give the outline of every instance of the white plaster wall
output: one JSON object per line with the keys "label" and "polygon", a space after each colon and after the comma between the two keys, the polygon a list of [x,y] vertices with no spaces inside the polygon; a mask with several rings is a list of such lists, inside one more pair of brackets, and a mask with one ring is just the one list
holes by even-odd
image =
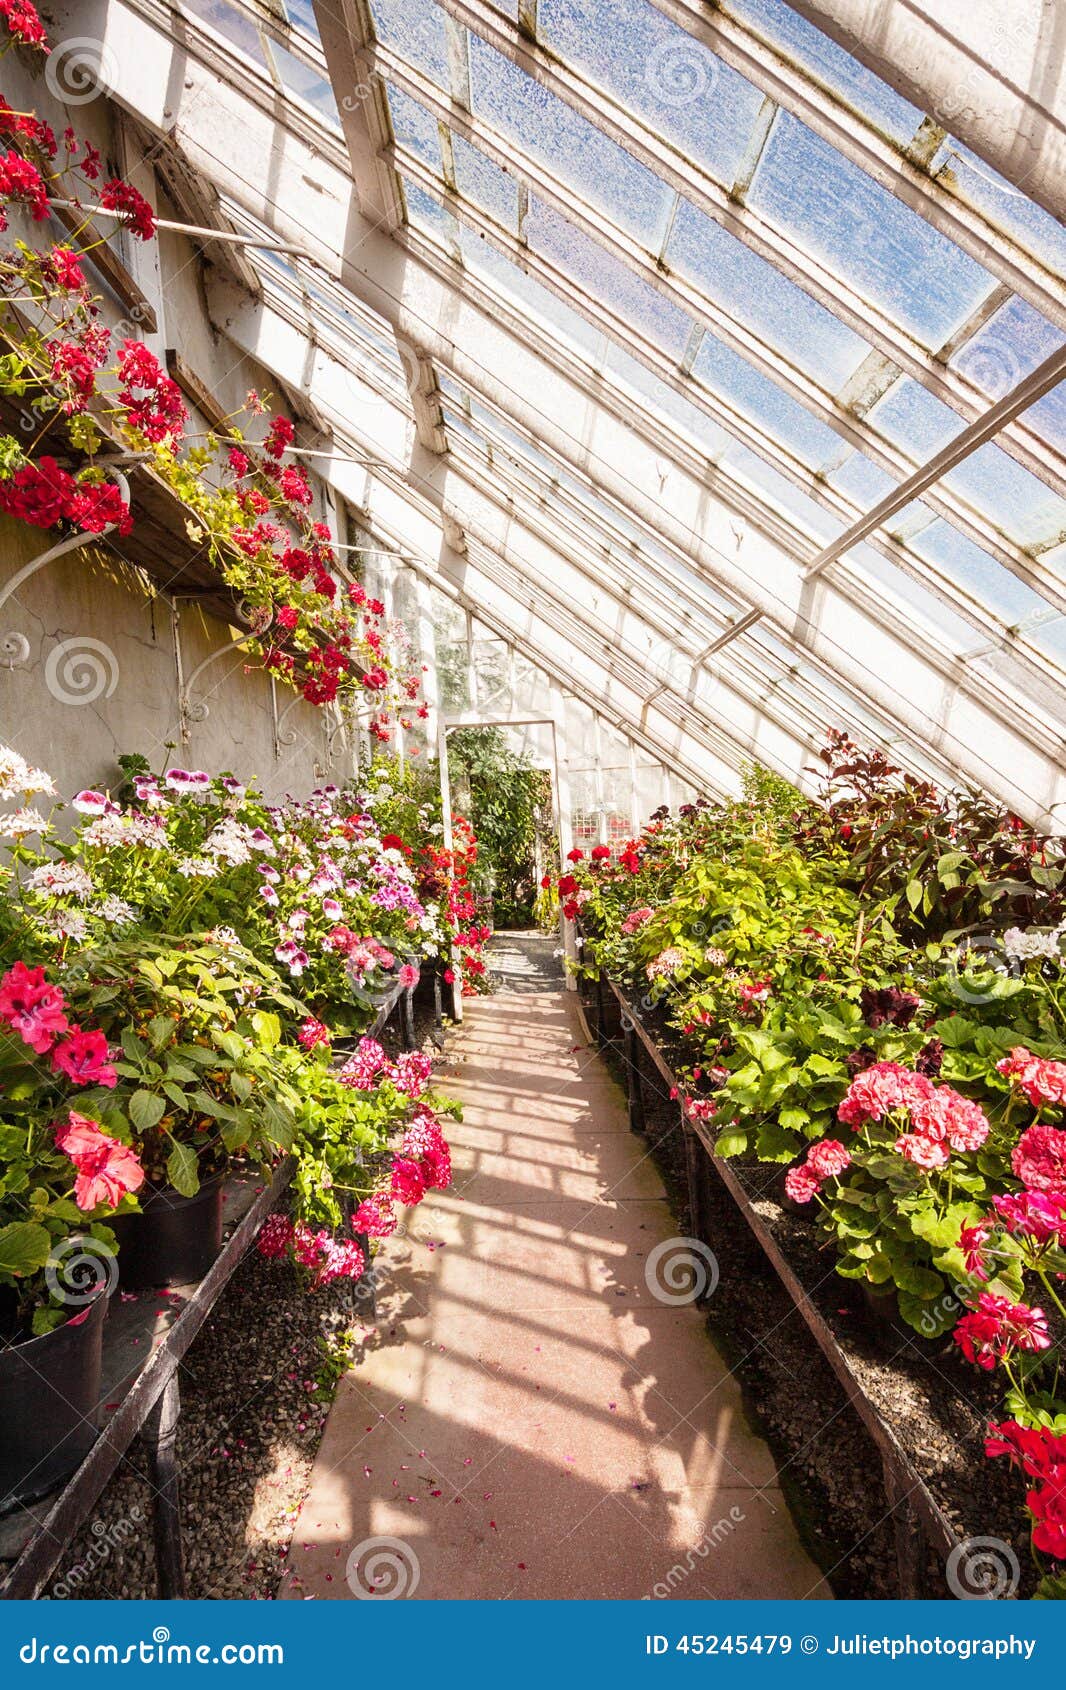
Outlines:
{"label": "white plaster wall", "polygon": [[[278,687],[278,711],[285,714],[281,733],[295,736],[276,757],[270,681],[260,669],[247,671],[240,653],[220,656],[191,687],[192,706],[207,704],[207,716],[188,723],[188,741],[182,741],[171,604],[107,551],[74,552],[45,566],[0,607],[0,647],[11,634],[25,635],[29,654],[14,668],[0,666],[0,739],[52,774],[65,797],[86,785],[112,786],[118,781],[117,755],[139,750],[159,767],[167,757],[166,741],[176,741],[170,765],[232,771],[242,778],[257,777],[268,795],[303,794],[322,779],[342,779],[352,768],[340,736],[331,755],[327,738],[332,719],[285,688]],[[188,681],[203,658],[230,645],[232,631],[194,605],[180,607],[183,670]],[[48,548],[50,536],[10,519],[0,517],[0,592],[24,562]]]}

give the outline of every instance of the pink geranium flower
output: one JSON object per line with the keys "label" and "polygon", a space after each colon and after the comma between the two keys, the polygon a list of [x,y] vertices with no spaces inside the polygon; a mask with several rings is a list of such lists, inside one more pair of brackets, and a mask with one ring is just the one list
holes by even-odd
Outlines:
{"label": "pink geranium flower", "polygon": [[371,1238],[387,1238],[393,1234],[397,1224],[391,1197],[386,1192],[377,1192],[362,1202],[354,1215],[352,1222],[353,1231],[364,1234]]}
{"label": "pink geranium flower", "polygon": [[960,1319],[954,1331],[954,1338],[968,1360],[989,1371],[1000,1361],[1007,1360],[1015,1349],[1035,1353],[1050,1347],[1051,1341],[1044,1310],[1022,1304],[1012,1304],[1009,1299],[986,1291],[979,1294],[976,1307]]}
{"label": "pink geranium flower", "polygon": [[810,1201],[820,1191],[820,1183],[818,1178],[806,1163],[799,1166],[791,1168],[785,1174],[784,1185],[786,1194],[793,1202],[804,1204]]}
{"label": "pink geranium flower", "polygon": [[104,814],[108,807],[108,800],[106,794],[90,789],[86,789],[79,792],[71,801],[73,808],[82,814],[96,816]]}
{"label": "pink geranium flower", "polygon": [[1012,1153],[1011,1159],[1013,1171],[1026,1187],[1039,1191],[1066,1191],[1066,1131],[1039,1123],[1028,1128],[1021,1136]]}
{"label": "pink geranium flower", "polygon": [[401,1157],[394,1160],[390,1175],[390,1194],[398,1201],[407,1206],[414,1206],[421,1202],[425,1192],[425,1177],[418,1163],[408,1158]]}
{"label": "pink geranium flower", "polygon": [[330,1029],[319,1019],[309,1016],[302,1023],[298,1035],[299,1041],[306,1049],[311,1049],[320,1044],[330,1044]]}
{"label": "pink geranium flower", "polygon": [[1014,1047],[1007,1058],[997,1063],[997,1071],[1012,1080],[1015,1086],[1022,1090],[1035,1109],[1047,1104],[1060,1106],[1066,1103],[1066,1063],[1038,1057],[1024,1047]]}
{"label": "pink geranium flower", "polygon": [[103,1203],[114,1209],[125,1194],[138,1190],[144,1180],[144,1170],[132,1149],[104,1132],[98,1123],[73,1110],[68,1113],[67,1122],[56,1130],[56,1146],[70,1157],[76,1170],[75,1203],[84,1211],[91,1211]]}

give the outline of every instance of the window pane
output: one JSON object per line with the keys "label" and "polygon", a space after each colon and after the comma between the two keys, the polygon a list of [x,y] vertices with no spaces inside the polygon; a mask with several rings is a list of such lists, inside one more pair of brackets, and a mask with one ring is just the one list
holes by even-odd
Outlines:
{"label": "window pane", "polygon": [[471,37],[472,102],[475,113],[485,118],[515,141],[530,155],[653,252],[659,251],[674,193],[663,182],[562,101],[476,37]]}
{"label": "window pane", "polygon": [[792,233],[799,243],[928,346],[937,349],[989,293],[993,283],[985,270],[791,115],[781,111],[755,177],[749,203]]}

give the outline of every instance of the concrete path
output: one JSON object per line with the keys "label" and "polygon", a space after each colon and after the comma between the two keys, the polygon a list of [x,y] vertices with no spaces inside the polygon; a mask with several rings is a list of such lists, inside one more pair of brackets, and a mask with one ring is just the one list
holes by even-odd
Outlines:
{"label": "concrete path", "polygon": [[454,1598],[826,1597],[830,1594],[801,1546],[777,1485],[772,1453],[746,1424],[739,1394],[694,1305],[670,1301],[669,1250],[648,1256],[678,1233],[657,1170],[628,1127],[623,1096],[583,1040],[573,995],[525,990],[469,1002],[441,1087],[463,1099],[466,1120],[452,1130],[455,1185],[406,1214],[407,1234],[389,1241],[382,1258],[381,1322],[359,1363],[341,1382],[294,1537],[283,1597]]}

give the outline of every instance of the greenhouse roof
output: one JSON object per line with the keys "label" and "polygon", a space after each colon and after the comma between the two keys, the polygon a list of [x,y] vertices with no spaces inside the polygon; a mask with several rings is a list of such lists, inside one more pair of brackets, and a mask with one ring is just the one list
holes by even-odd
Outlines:
{"label": "greenhouse roof", "polygon": [[1066,794],[1066,397],[1066,235],[1057,217],[1063,118],[1036,93],[1043,7],[1031,0],[939,30],[933,6],[913,5],[878,38],[858,0],[731,0],[725,8],[688,0],[185,0],[99,0],[93,12],[114,98],[215,192],[222,240],[240,236],[241,267],[213,270],[206,291],[214,324],[310,403],[324,425],[320,468],[375,536],[456,594],[480,619],[702,786],[731,791],[740,762],[753,757],[795,775],[832,722],[887,742],[916,770],[985,786],[1032,818],[1061,824]]}

